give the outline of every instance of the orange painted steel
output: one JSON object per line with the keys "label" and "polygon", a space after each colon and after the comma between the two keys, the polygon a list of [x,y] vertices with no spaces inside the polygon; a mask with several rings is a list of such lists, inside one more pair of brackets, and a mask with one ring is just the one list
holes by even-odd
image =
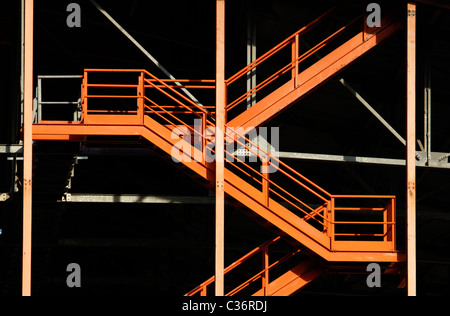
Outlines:
{"label": "orange painted steel", "polygon": [[23,131],[24,151],[23,176],[23,225],[22,258],[22,296],[31,296],[32,266],[32,196],[33,180],[33,142],[32,138],[33,132],[33,77],[33,66],[34,46],[33,42],[34,34],[34,0],[24,0],[24,30],[25,34],[24,51],[24,121]]}
{"label": "orange painted steel", "polygon": [[415,3],[408,3],[407,8],[407,100],[407,151],[406,155],[407,167],[407,175],[406,179],[407,183],[406,193],[407,199],[407,254],[408,258],[407,265],[407,287],[409,296],[417,296],[416,274],[417,270],[416,263],[416,195],[416,75],[416,53],[416,35],[416,14],[417,8]]}
{"label": "orange painted steel", "polygon": [[237,99],[229,103],[228,110],[233,110],[250,96],[259,92],[267,86],[287,73],[292,72],[290,80],[260,101],[254,106],[238,114],[229,122],[229,126],[247,128],[260,126],[272,119],[278,114],[286,109],[294,103],[316,89],[373,48],[389,37],[401,28],[403,24],[400,18],[396,18],[395,13],[393,17],[387,18],[382,21],[382,27],[378,28],[368,37],[363,36],[365,32],[361,32],[343,44],[313,65],[299,74],[295,71],[300,63],[317,52],[348,29],[355,23],[362,19],[362,15],[337,31],[302,55],[297,58],[298,46],[297,38],[302,32],[297,33],[273,49],[227,81],[228,87],[237,80],[244,77],[244,70],[249,71],[258,66],[274,55],[292,44],[292,61],[287,65],[262,82],[256,87]]}
{"label": "orange painted steel", "polygon": [[[269,272],[296,255],[301,251],[298,249],[292,252],[287,253],[286,255],[270,264],[268,260],[269,247],[281,239],[281,237],[277,237],[269,241],[254,249],[236,261],[225,269],[225,275],[239,267],[244,263],[261,253],[263,265],[263,269],[258,273],[226,294],[226,296],[233,296],[240,292],[261,278],[262,282],[262,291],[269,286]],[[212,277],[196,288],[185,295],[186,296],[193,296],[199,294],[202,296],[206,296],[208,292],[207,288],[215,282],[215,277]]]}
{"label": "orange painted steel", "polygon": [[[329,262],[405,262],[405,254],[396,250],[396,197],[388,195],[333,195],[246,137],[234,123],[241,122],[243,130],[255,122],[260,124],[334,75],[340,70],[396,31],[402,23],[396,21],[386,24],[362,43],[360,34],[337,49],[310,68],[293,78],[285,85],[230,122],[219,121],[223,128],[224,147],[220,146],[220,156],[215,145],[217,138],[214,134],[218,117],[214,111],[215,105],[201,106],[182,93],[176,83],[183,83],[191,88],[209,91],[216,90],[216,98],[226,97],[227,92],[220,89],[224,83],[218,73],[217,80],[162,80],[143,69],[85,69],[81,91],[82,114],[80,122],[54,121],[43,121],[33,126],[33,140],[46,140],[89,141],[89,136],[138,136],[144,138],[169,156],[178,153],[177,160],[195,174],[207,180],[211,189],[216,186],[216,163],[207,159],[211,156],[224,157],[223,192],[259,216],[262,222],[294,240],[296,244],[311,251]],[[224,271],[226,273],[258,253],[262,253],[263,270],[228,294],[235,294],[256,280],[262,280],[261,290],[265,294],[288,293],[306,284],[302,276],[293,277],[289,272],[279,281],[288,283],[293,286],[276,285],[269,280],[269,270],[274,267],[268,260],[268,247],[280,237],[256,249]],[[296,71],[298,64],[305,56],[298,56],[299,35],[303,34],[326,17],[331,11],[320,17],[231,78],[225,84],[231,84],[282,49],[291,45],[293,55],[292,62],[283,72]],[[236,152],[235,147],[243,149],[256,160],[256,165],[247,163]],[[311,55],[346,28],[345,26],[306,54]],[[211,279],[195,290],[195,294],[207,295],[206,287],[216,280]],[[115,78],[121,83],[106,83],[95,81],[98,76]],[[114,104],[117,99],[125,99],[132,103],[125,106]],[[301,271],[306,266],[300,265],[290,272]],[[300,248],[286,256],[286,260],[299,252]],[[273,169],[278,170],[276,179],[269,172]],[[312,275],[318,276],[322,270],[319,266]],[[97,101],[103,102],[101,106],[97,105]],[[136,77],[131,83],[130,77]]]}
{"label": "orange painted steel", "polygon": [[215,218],[215,275],[216,279],[215,286],[215,292],[216,296],[224,296],[224,275],[225,231],[225,172],[224,150],[225,146],[226,101],[225,72],[225,0],[216,0],[216,91],[216,96],[215,147]]}
{"label": "orange painted steel", "polygon": [[[294,37],[287,42],[287,45],[291,45],[292,53],[292,59],[291,63],[287,65],[268,78],[239,98],[232,102],[226,107],[229,111],[245,100],[282,76],[292,70],[292,80],[295,80],[294,87],[297,87],[298,67],[300,63],[319,51],[320,49],[324,47],[343,32],[354,23],[362,18],[363,14],[356,19],[337,31],[320,43],[301,56],[298,56],[299,37],[301,33],[296,33]],[[270,57],[279,52],[287,46],[280,46],[268,57]],[[228,85],[234,82],[244,75],[237,76],[239,77],[233,76],[233,79],[228,81]],[[260,61],[255,65],[259,65],[267,60],[269,58],[261,58]]]}
{"label": "orange painted steel", "polygon": [[321,265],[316,263],[313,259],[307,259],[299,264],[295,267],[284,274],[269,284],[266,289],[257,292],[252,296],[289,296],[293,295],[314,280],[326,273],[327,269]]}
{"label": "orange painted steel", "polygon": [[[379,196],[356,196],[332,195],[325,190],[236,131],[226,126],[226,142],[240,146],[256,157],[265,167],[261,171],[242,161],[227,146],[224,151],[226,164],[225,175],[225,192],[258,214],[273,226],[289,235],[327,260],[359,261],[366,254],[366,260],[389,261],[400,261],[400,254],[395,251],[395,197],[383,195]],[[60,139],[65,136],[68,140],[93,135],[129,135],[142,136],[170,155],[174,148],[183,151],[183,163],[196,173],[213,183],[215,169],[213,163],[207,163],[204,158],[206,152],[216,153],[212,146],[213,137],[207,137],[207,129],[215,126],[213,115],[205,109],[194,103],[168,84],[144,70],[133,70],[141,82],[141,88],[136,90],[136,111],[130,111],[127,116],[115,111],[100,114],[84,107],[94,95],[84,92],[83,105],[84,117],[82,122],[53,122],[44,121],[35,125],[33,134],[35,140]],[[337,214],[349,211],[354,212],[363,211],[383,214],[384,221],[335,221]],[[343,207],[335,203],[347,199],[386,201],[386,209],[360,206]],[[343,225],[376,226],[383,231],[365,234],[356,231],[345,232],[345,236],[335,230]],[[270,168],[278,168],[278,177],[283,177],[293,185],[288,188],[280,186],[267,172]],[[152,96],[157,91],[171,102],[170,108],[161,106],[150,98],[149,90]],[[172,139],[172,131],[181,127],[192,136],[190,141],[179,139]],[[204,123],[199,130],[192,125],[193,119],[199,119]],[[106,70],[96,70],[93,72],[112,73],[126,73],[126,71]],[[200,140],[201,148],[195,148],[191,142],[196,137]],[[304,198],[316,200],[320,207],[313,206]],[[90,86],[89,80],[84,80],[83,89]],[[177,107],[185,111],[182,115],[178,115]],[[142,86],[142,81],[149,82],[149,87]],[[90,70],[86,70],[85,75],[92,77]],[[303,190],[303,197],[298,196],[299,189]],[[158,88],[156,84],[164,85],[165,89]],[[369,236],[379,240],[365,240]],[[338,240],[343,237],[353,240]],[[343,253],[336,256],[337,250]],[[189,148],[188,152],[184,152],[184,148]]]}
{"label": "orange painted steel", "polygon": [[227,84],[229,85],[245,75],[252,70],[290,44],[291,44],[295,37],[300,35],[304,35],[311,30],[315,26],[329,16],[338,8],[334,7],[320,16],[316,19],[292,35],[272,49],[254,61],[238,72],[227,80]]}
{"label": "orange painted steel", "polygon": [[[283,175],[312,196],[325,203],[318,208],[312,207],[296,195],[283,188],[267,175],[238,160],[234,153],[224,150],[228,157],[225,173],[225,192],[256,213],[281,231],[289,235],[306,247],[329,261],[364,262],[398,262],[404,260],[403,255],[395,250],[395,241],[391,239],[395,234],[395,215],[392,211],[395,207],[395,196],[354,196],[332,195],[299,173],[260,148],[254,149],[248,146],[257,146],[248,139],[227,128],[227,140],[232,139],[261,158],[265,158],[266,167],[276,164]],[[214,184],[214,165],[203,160],[195,161],[194,157],[203,157],[206,150],[215,153],[213,149],[207,149],[212,140],[207,137],[205,132],[208,127],[214,126],[213,117],[205,110],[196,105],[183,107],[191,114],[188,120],[165,109],[145,95],[143,99],[147,102],[152,101],[153,108],[144,103],[145,113],[132,114],[128,124],[117,124],[124,117],[113,112],[109,115],[98,115],[85,111],[84,122],[53,122],[45,121],[34,125],[33,136],[35,140],[58,140],[62,137],[79,141],[78,137],[87,137],[91,135],[134,135],[143,137],[170,155],[173,149],[191,148],[190,152],[182,152],[186,159],[183,163],[194,172]],[[350,199],[389,199],[389,205],[383,212],[387,213],[384,221],[375,222],[384,229],[382,236],[371,236],[383,239],[379,241],[359,241],[365,235],[352,234],[353,241],[341,241],[335,239],[343,236],[334,233],[336,225],[342,224],[334,220],[336,212],[346,210],[342,207],[334,208],[335,200]],[[191,143],[181,139],[172,139],[172,131],[180,126],[185,128],[191,134],[201,139],[202,148],[196,149]],[[200,130],[191,126],[192,118],[200,118],[205,123]],[[165,91],[171,91],[172,102],[179,103],[185,101],[169,87]],[[318,221],[321,225],[321,230],[307,223],[312,220]],[[262,186],[258,188],[248,182],[257,179],[256,184]],[[144,115],[143,123],[138,122],[138,117]],[[279,203],[289,203],[291,210]],[[374,212],[381,213],[380,208],[372,208]],[[352,207],[347,209],[357,213],[357,208]],[[357,224],[366,225],[368,224],[359,220]],[[89,101],[89,96],[85,95],[85,102]],[[359,210],[371,210],[361,206]],[[97,124],[86,124],[86,120]],[[234,172],[228,169],[238,167]],[[230,161],[233,156],[235,161]],[[263,189],[263,183],[267,186]],[[239,172],[240,176],[234,173]]]}

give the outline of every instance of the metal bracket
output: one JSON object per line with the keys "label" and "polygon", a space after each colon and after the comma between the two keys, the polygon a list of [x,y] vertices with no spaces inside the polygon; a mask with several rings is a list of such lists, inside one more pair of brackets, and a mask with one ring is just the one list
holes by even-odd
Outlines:
{"label": "metal bracket", "polygon": [[448,164],[448,158],[450,157],[450,153],[448,154],[447,154],[439,158],[438,161],[439,163],[443,163],[446,159]]}
{"label": "metal bracket", "polygon": [[0,202],[4,202],[10,199],[10,195],[7,193],[3,193],[1,194],[0,195]]}
{"label": "metal bracket", "polygon": [[71,194],[69,193],[65,193],[62,198],[61,201],[64,202],[71,202]]}
{"label": "metal bracket", "polygon": [[[450,164],[449,160],[450,156],[450,153],[435,152],[431,152],[433,153],[430,153],[430,159],[427,163],[427,166],[432,167],[439,168],[443,168],[450,169]],[[425,152],[419,152],[420,154],[425,156],[426,157],[427,157],[427,153]],[[427,161],[427,159],[424,160]]]}

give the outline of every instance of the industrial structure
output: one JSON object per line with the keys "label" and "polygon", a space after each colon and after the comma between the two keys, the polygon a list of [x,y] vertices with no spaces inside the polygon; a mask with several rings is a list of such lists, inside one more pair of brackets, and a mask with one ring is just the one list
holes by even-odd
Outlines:
{"label": "industrial structure", "polygon": [[[134,0],[126,3],[91,0],[69,1],[23,0],[0,12],[1,93],[0,144],[0,295],[164,295],[187,296],[398,295],[450,295],[450,212],[448,208],[450,158],[446,78],[450,71],[449,54],[450,2],[429,0],[407,1],[233,1],[157,2]],[[72,264],[81,269],[73,276]],[[69,283],[72,276],[80,282]]]}

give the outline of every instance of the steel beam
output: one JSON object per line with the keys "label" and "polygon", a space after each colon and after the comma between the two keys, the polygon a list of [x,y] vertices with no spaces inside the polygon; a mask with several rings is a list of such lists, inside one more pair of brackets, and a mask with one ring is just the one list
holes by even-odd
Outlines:
{"label": "steel beam", "polygon": [[407,160],[407,223],[407,287],[409,296],[416,296],[416,205],[416,4],[408,3],[407,8],[408,13],[407,22]]}
{"label": "steel beam", "polygon": [[431,123],[432,125],[431,116],[432,109],[431,106],[431,66],[430,57],[426,56],[425,70],[424,87],[424,144],[425,142],[424,150],[427,154],[427,159],[429,166],[432,162],[431,139]]}
{"label": "steel beam", "polygon": [[105,203],[134,204],[180,204],[203,205],[213,205],[215,200],[214,197],[204,197],[182,196],[166,196],[144,195],[135,195],[127,194],[123,195],[107,194],[70,194],[68,193],[62,198],[61,202],[76,203]]}
{"label": "steel beam", "polygon": [[340,81],[342,85],[348,89],[367,109],[387,128],[402,144],[406,146],[406,140],[388,123],[371,105],[349,84],[342,78],[338,81]]}
{"label": "steel beam", "polygon": [[22,154],[23,152],[23,147],[24,146],[20,145],[11,144],[13,145],[6,144],[8,145],[0,145],[0,154]]}
{"label": "steel beam", "polygon": [[342,162],[349,163],[372,164],[376,164],[398,166],[406,166],[406,160],[385,158],[365,157],[337,155],[315,154],[303,153],[283,152],[277,153],[277,157],[287,159],[295,159],[306,160],[319,161]]}
{"label": "steel beam", "polygon": [[32,240],[32,179],[33,157],[33,136],[32,132],[33,120],[33,92],[34,88],[33,81],[33,57],[34,51],[33,47],[34,33],[34,0],[25,0],[24,12],[25,16],[25,40],[24,63],[24,125],[23,130],[24,146],[23,151],[24,155],[23,172],[23,240],[22,285],[22,296],[31,296],[31,262]]}
{"label": "steel beam", "polygon": [[225,181],[224,177],[225,173],[224,154],[225,146],[224,142],[225,122],[226,92],[225,81],[225,0],[216,0],[216,78],[216,142],[215,146],[216,158],[216,237],[215,263],[216,261],[215,272],[216,279],[215,286],[215,292],[216,296],[224,296],[224,220],[225,198],[224,189]]}
{"label": "steel beam", "polygon": [[[248,65],[254,62],[257,58],[256,33],[256,24],[255,1],[248,1],[248,10],[247,41],[247,63]],[[249,72],[247,74],[247,91],[250,91],[256,88],[257,85],[256,68],[254,68]],[[257,101],[255,93],[247,98],[247,109],[255,105]]]}

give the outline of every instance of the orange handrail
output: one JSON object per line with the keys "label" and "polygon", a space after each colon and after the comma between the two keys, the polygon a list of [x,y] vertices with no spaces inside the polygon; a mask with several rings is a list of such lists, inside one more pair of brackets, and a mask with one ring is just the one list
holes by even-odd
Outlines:
{"label": "orange handrail", "polygon": [[[344,31],[351,25],[363,17],[363,15],[360,15],[349,23],[334,33],[299,57],[295,56],[293,61],[276,72],[275,73],[252,89],[248,91],[243,95],[227,105],[227,110],[231,110],[239,104],[256,93],[264,88],[277,79],[291,70],[294,69],[295,65],[300,63],[319,51],[321,49],[338,36]],[[235,79],[228,82],[228,86],[240,78],[240,77]],[[287,44],[293,44],[295,43],[292,38]],[[274,54],[279,51],[288,46],[284,46],[277,50]],[[259,64],[268,59],[263,59]]]}
{"label": "orange handrail", "polygon": [[[279,236],[257,247],[241,258],[233,263],[224,270],[225,274],[226,274],[239,266],[246,261],[252,258],[257,254],[262,251],[262,249],[271,245],[281,239]],[[184,296],[192,296],[198,293],[203,289],[212,284],[215,282],[215,277],[213,276],[205,282]]]}
{"label": "orange handrail", "polygon": [[240,78],[244,76],[249,72],[281,50],[289,45],[295,37],[299,35],[303,35],[313,29],[313,27],[320,23],[339,7],[336,6],[326,12],[308,24],[273,48],[263,55],[239,71],[227,80],[225,82],[229,85],[231,84]]}
{"label": "orange handrail", "polygon": [[323,48],[329,43],[336,38],[346,30],[353,24],[362,18],[365,14],[362,14],[338,30],[300,56],[298,56],[298,51],[299,37],[305,34],[329,16],[340,6],[336,6],[323,14],[313,21],[289,37],[235,74],[229,78],[226,82],[227,89],[235,82],[246,75],[260,65],[290,45],[293,45],[292,56],[291,62],[282,68],[236,99],[227,104],[227,111],[230,111],[247,99],[254,95],[270,84],[290,71],[296,70],[293,76],[294,84],[297,85],[298,64],[302,62]]}
{"label": "orange handrail", "polygon": [[[242,135],[234,129],[226,126],[226,140],[239,146],[258,159],[261,163],[265,162],[267,168],[277,168],[278,174],[302,188],[321,202],[319,207],[312,206],[294,193],[280,185],[264,170],[257,170],[250,165],[240,160],[235,152],[230,152],[229,148],[225,147],[225,161],[231,167],[240,172],[241,176],[245,177],[260,186],[263,194],[260,202],[268,207],[271,200],[279,200],[298,212],[298,216],[306,221],[314,221],[321,225],[319,229],[334,241],[339,237],[362,237],[366,236],[377,237],[394,240],[391,236],[395,233],[395,220],[393,216],[394,211],[395,196],[387,195],[370,196],[366,195],[333,195],[306,177],[283,162],[275,155],[262,148],[247,137]],[[86,80],[84,80],[84,102],[91,98],[104,99],[134,98],[142,101],[143,105],[136,110],[129,110],[123,111],[115,109],[107,110],[89,110],[83,109],[86,117],[98,114],[121,115],[155,115],[175,129],[181,126],[186,127],[190,134],[201,139],[203,155],[208,151],[215,155],[215,149],[207,144],[214,139],[208,139],[205,134],[206,128],[215,128],[214,115],[204,107],[200,106],[179,92],[170,84],[173,80],[160,80],[146,70],[134,70],[130,72],[139,74],[141,79],[139,85],[90,83],[87,79],[90,70],[86,70]],[[336,212],[346,212],[369,211],[383,213],[384,221],[339,221],[335,219]],[[349,199],[368,199],[391,200],[390,206],[386,208],[376,207],[344,207],[335,205],[335,200],[347,200]],[[372,233],[336,232],[336,228],[342,225],[383,225],[383,233]],[[88,87],[103,88],[138,88],[136,95],[103,95],[88,94]],[[153,89],[173,103],[169,105],[161,105],[145,94],[145,89]],[[191,123],[192,117],[202,120],[202,130],[195,129]],[[95,69],[94,72],[125,73],[129,70],[105,70]],[[207,84],[213,83],[213,80],[196,80],[199,82]],[[190,82],[196,81],[185,79],[177,81]],[[201,164],[206,165],[206,161],[202,158]]]}
{"label": "orange handrail", "polygon": [[[231,296],[235,295],[242,290],[259,279],[265,274],[277,267],[281,264],[285,262],[300,252],[301,250],[297,249],[293,251],[286,254],[286,255],[263,268],[261,271],[226,294],[225,296]],[[277,237],[259,246],[251,251],[247,254],[242,257],[229,266],[224,270],[225,275],[234,270],[255,256],[259,253],[262,253],[263,257],[269,250],[269,246],[275,243],[281,239],[281,237]],[[207,295],[207,287],[211,285],[215,282],[215,275],[191,291],[184,295],[187,296],[193,296],[200,293],[202,297]]]}

